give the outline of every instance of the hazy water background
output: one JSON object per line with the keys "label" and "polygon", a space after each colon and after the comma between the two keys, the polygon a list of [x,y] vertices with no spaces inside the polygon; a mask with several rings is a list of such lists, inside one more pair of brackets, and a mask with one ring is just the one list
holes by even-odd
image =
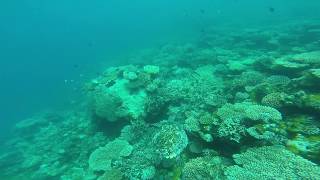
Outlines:
{"label": "hazy water background", "polygon": [[[180,41],[187,41],[198,36],[203,28],[210,26],[220,26],[227,23],[233,23],[244,26],[255,24],[261,24],[302,19],[319,18],[320,1],[316,0],[218,0],[133,0],[79,0],[75,1],[65,0],[44,1],[40,0],[0,0],[0,121],[0,135],[2,139],[8,133],[8,129],[16,122],[30,116],[40,110],[52,107],[60,109],[69,107],[71,102],[81,95],[79,88],[82,81],[94,75],[101,70],[103,66],[116,63],[113,58],[141,48],[150,47],[173,40]],[[273,13],[269,11],[271,7],[275,9]]]}

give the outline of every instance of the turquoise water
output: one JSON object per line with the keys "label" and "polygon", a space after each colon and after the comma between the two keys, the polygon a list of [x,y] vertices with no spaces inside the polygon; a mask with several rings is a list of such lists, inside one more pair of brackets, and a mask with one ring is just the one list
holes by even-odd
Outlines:
{"label": "turquoise water", "polygon": [[317,0],[265,1],[223,0],[131,1],[118,0],[76,1],[5,1],[0,2],[0,120],[0,179],[97,179],[101,180],[132,179],[183,179],[320,179],[320,86],[320,4]]}

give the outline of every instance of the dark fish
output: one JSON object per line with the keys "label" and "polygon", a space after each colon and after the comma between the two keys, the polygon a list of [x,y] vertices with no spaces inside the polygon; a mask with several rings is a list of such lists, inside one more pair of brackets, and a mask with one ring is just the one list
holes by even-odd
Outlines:
{"label": "dark fish", "polygon": [[275,9],[273,7],[269,7],[269,12],[273,13],[274,11],[275,13]]}
{"label": "dark fish", "polygon": [[73,67],[75,68],[79,68],[79,65],[78,64],[74,64]]}
{"label": "dark fish", "polygon": [[200,12],[203,14],[205,14],[205,10],[204,9],[200,9]]}

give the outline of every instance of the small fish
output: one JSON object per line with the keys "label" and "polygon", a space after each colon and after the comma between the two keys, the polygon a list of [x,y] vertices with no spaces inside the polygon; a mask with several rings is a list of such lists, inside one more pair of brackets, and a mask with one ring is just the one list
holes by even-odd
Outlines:
{"label": "small fish", "polygon": [[205,14],[205,10],[204,9],[200,9],[201,14]]}
{"label": "small fish", "polygon": [[74,64],[73,67],[75,68],[79,68],[79,65],[78,64]]}
{"label": "small fish", "polygon": [[275,13],[275,9],[273,7],[269,7],[269,12],[273,13],[274,11]]}

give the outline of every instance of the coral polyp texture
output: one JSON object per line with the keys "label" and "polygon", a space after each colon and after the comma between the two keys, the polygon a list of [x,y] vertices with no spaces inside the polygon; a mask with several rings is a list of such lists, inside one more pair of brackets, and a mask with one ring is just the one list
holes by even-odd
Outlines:
{"label": "coral polyp texture", "polygon": [[320,37],[320,23],[302,22],[297,24],[286,24],[264,28],[242,29],[216,28],[210,29],[197,40],[186,43],[168,43],[152,49],[142,50],[126,57],[127,61],[134,60],[131,64],[105,68],[101,74],[83,84],[84,97],[80,106],[63,111],[40,113],[16,124],[13,137],[3,145],[0,157],[0,177],[7,179],[55,179],[72,180],[76,179],[101,180],[138,180],[161,179],[184,180],[263,179],[320,179],[320,62],[320,44],[316,37]]}

